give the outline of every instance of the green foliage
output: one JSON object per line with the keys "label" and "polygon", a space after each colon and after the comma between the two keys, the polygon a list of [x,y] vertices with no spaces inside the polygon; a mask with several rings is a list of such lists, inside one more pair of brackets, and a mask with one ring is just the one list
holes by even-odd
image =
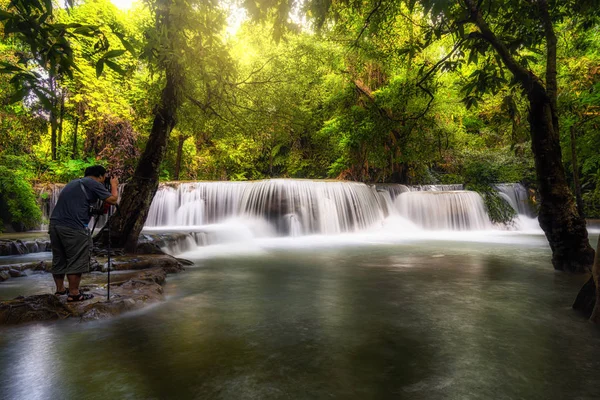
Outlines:
{"label": "green foliage", "polygon": [[[150,1],[127,13],[118,9],[108,0],[76,2],[67,11],[55,8],[50,15],[31,2],[23,14],[13,7],[2,18],[2,26],[20,18],[28,24],[42,24],[45,32],[26,32],[12,22],[0,43],[0,61],[5,74],[0,74],[0,151],[12,166],[28,181],[65,182],[81,175],[84,168],[99,161],[129,177],[151,131],[155,109],[166,81],[165,68],[175,59],[182,70],[179,112],[159,173],[161,180],[174,179],[180,136],[184,138],[179,168],[179,179],[250,180],[272,177],[325,178],[407,183],[464,183],[481,192],[495,221],[507,221],[503,201],[488,189],[498,182],[520,182],[536,187],[527,116],[529,103],[494,47],[481,38],[475,25],[465,19],[464,2],[421,1],[303,4],[310,22],[292,23],[287,19],[288,1],[243,2],[265,24],[245,21],[235,33],[225,29],[227,14],[218,2]],[[600,33],[594,12],[571,0],[551,3],[551,19],[557,33],[560,127],[565,167],[572,173],[569,127],[576,126],[578,167],[588,216],[598,215],[600,178],[600,123],[597,117],[600,98]],[[538,77],[545,76],[545,34],[540,28],[537,2],[485,2],[485,18],[519,64]],[[53,87],[40,83],[51,104],[49,109],[43,99],[28,95],[24,102],[10,103],[12,95],[31,85],[17,76],[34,75],[53,76]],[[52,61],[34,49],[57,32],[65,33]],[[166,18],[165,10],[180,29],[156,31],[157,19]],[[279,41],[271,41],[274,24]],[[57,150],[53,161],[53,143]]]}
{"label": "green foliage", "polygon": [[34,228],[41,221],[41,210],[37,203],[35,194],[31,185],[26,179],[26,174],[21,171],[10,168],[4,165],[0,165],[0,208],[2,211],[0,214],[0,232],[3,227],[2,221],[11,224],[19,230],[30,229]]}
{"label": "green foliage", "polygon": [[461,173],[465,184],[484,185],[491,185],[499,183],[514,182],[523,182],[529,185],[535,183],[535,175],[533,163],[531,158],[525,158],[517,156],[507,148],[504,148],[493,151],[489,150],[484,151],[480,150],[465,149],[460,156],[464,161],[461,169]]}
{"label": "green foliage", "polygon": [[99,164],[107,165],[107,163],[102,161],[91,158],[62,161],[48,162],[48,173],[52,182],[68,182],[71,180],[82,177],[87,167]]}
{"label": "green foliage", "polygon": [[482,197],[491,221],[495,223],[510,225],[514,223],[514,218],[518,215],[512,207],[492,186],[488,185],[470,183],[472,184],[465,185],[465,189],[478,192]]}
{"label": "green foliage", "polygon": [[587,218],[600,219],[600,189],[596,188],[596,190],[588,192],[583,195],[585,214]]}

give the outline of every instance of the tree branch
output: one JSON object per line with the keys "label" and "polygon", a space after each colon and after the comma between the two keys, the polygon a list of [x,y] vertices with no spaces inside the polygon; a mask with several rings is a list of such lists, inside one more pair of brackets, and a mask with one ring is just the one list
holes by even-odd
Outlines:
{"label": "tree branch", "polygon": [[470,14],[471,21],[479,28],[481,35],[496,51],[500,56],[506,66],[527,91],[531,91],[533,85],[539,85],[542,87],[541,83],[537,77],[532,73],[519,64],[511,54],[505,44],[501,42],[491,30],[486,22],[483,18],[481,13],[477,5],[474,0],[464,0]]}
{"label": "tree branch", "polygon": [[423,117],[428,111],[434,99],[434,97],[430,90],[422,85],[431,75],[434,72],[438,69],[440,65],[450,58],[459,47],[464,43],[466,39],[460,39],[455,45],[451,51],[444,57],[440,60],[417,82],[416,86],[425,92],[430,98],[426,107],[422,112],[417,115],[413,117],[408,118],[409,120],[414,119],[419,119]]}
{"label": "tree branch", "polygon": [[358,42],[366,29],[369,26],[370,20],[372,17],[378,10],[381,6],[383,2],[383,0],[379,0],[377,4],[375,6],[371,11],[365,20],[365,22],[354,43],[355,46],[358,46]]}

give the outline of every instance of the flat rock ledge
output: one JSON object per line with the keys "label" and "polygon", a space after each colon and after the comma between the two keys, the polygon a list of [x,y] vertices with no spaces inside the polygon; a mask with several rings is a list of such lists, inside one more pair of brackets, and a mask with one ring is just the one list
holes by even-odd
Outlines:
{"label": "flat rock ledge", "polygon": [[105,319],[147,306],[164,300],[163,288],[167,274],[183,271],[182,263],[173,257],[160,255],[154,256],[145,255],[132,257],[122,256],[113,265],[112,270],[125,271],[111,276],[111,298],[109,302],[106,301],[107,290],[106,273],[93,273],[80,288],[82,292],[94,294],[94,298],[87,301],[67,303],[67,296],[57,296],[50,294],[35,295],[25,297],[21,296],[11,300],[0,302],[0,325],[14,325],[39,321],[61,320],[68,318],[78,318],[82,321]]}

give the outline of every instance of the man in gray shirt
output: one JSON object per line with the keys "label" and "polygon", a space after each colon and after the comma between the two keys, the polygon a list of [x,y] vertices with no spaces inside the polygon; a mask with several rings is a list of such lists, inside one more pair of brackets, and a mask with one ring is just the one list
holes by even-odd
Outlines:
{"label": "man in gray shirt", "polygon": [[[82,273],[89,272],[90,257],[92,242],[88,226],[90,218],[90,206],[94,205],[97,200],[103,200],[110,204],[116,204],[118,199],[118,180],[114,177],[110,179],[111,189],[110,193],[105,187],[106,170],[103,166],[98,165],[86,168],[83,179],[74,179],[66,185],[61,192],[50,219],[49,232],[53,257],[52,266],[53,277],[56,285],[56,295],[63,295],[68,294],[67,302],[90,300],[94,295],[80,293],[79,289]],[[65,274],[69,283],[69,288],[65,289],[64,282]]]}

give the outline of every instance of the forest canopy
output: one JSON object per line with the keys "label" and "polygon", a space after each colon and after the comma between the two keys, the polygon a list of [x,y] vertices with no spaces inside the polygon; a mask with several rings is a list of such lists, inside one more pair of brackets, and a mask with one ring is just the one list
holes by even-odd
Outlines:
{"label": "forest canopy", "polygon": [[[173,14],[185,28],[170,50],[185,81],[174,125],[159,172],[160,180],[253,180],[276,177],[295,178],[330,178],[369,182],[390,182],[410,184],[462,183],[477,188],[504,182],[521,182],[533,190],[537,188],[528,117],[529,103],[521,87],[494,52],[460,24],[442,24],[442,2],[340,2],[323,11],[317,2],[281,3],[279,11],[269,2],[208,1],[187,14],[183,9]],[[0,0],[0,71],[0,169],[3,183],[0,195],[5,219],[32,227],[40,217],[34,210],[34,185],[64,182],[79,176],[86,166],[102,163],[125,181],[131,177],[152,130],[153,116],[166,81],[165,58],[156,49],[162,35],[155,27],[154,2],[133,2],[129,9],[120,9],[108,0],[55,2],[52,14],[31,11],[37,22],[42,21],[48,38],[64,38],[44,48],[33,49],[15,19],[15,2]],[[600,218],[600,23],[592,11],[567,12],[559,2],[549,2],[555,17],[557,102],[563,162],[569,183],[580,196],[585,217]],[[517,59],[540,77],[546,72],[546,48],[538,38],[544,31],[518,9],[518,2],[505,0],[485,11]]]}

